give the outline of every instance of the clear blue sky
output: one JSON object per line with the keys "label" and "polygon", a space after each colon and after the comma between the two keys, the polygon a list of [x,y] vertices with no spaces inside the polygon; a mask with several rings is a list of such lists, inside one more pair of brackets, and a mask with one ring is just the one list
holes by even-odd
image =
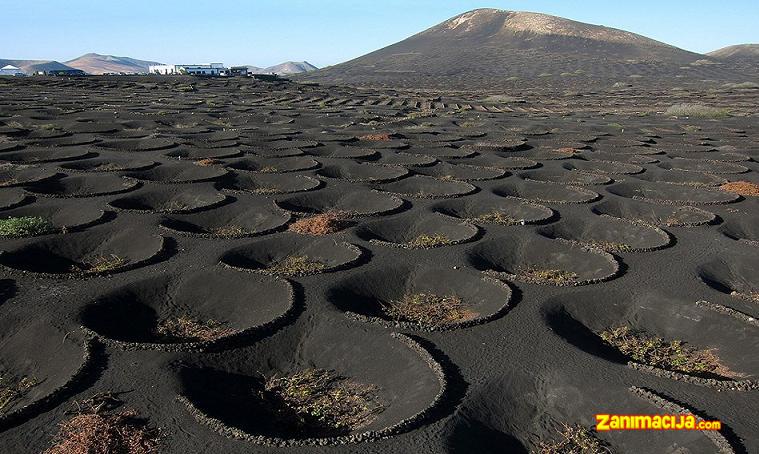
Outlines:
{"label": "clear blue sky", "polygon": [[759,41],[759,0],[714,1],[710,0],[569,1],[563,0],[503,1],[499,0],[461,1],[429,0],[213,0],[0,0],[3,34],[0,44],[0,58],[69,60],[89,51],[170,63],[215,61],[233,64],[272,65],[287,60],[307,60],[320,67],[345,61],[398,41],[465,11],[482,7],[541,12],[632,31],[696,52],[705,52],[729,45]]}

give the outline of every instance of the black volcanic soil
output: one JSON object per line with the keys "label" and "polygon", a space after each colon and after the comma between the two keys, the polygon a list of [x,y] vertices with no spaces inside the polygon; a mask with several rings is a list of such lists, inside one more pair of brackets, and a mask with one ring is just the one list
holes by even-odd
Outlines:
{"label": "black volcanic soil", "polygon": [[[483,101],[482,93],[363,89],[248,80],[145,77],[29,78],[0,80],[0,221],[36,216],[51,223],[51,230],[0,238],[0,373],[5,384],[28,378],[41,382],[0,410],[0,453],[44,452],[75,403],[110,390],[161,432],[161,453],[527,453],[556,438],[563,423],[592,427],[595,413],[652,414],[666,412],[643,388],[671,403],[724,423],[723,440],[737,453],[759,452],[757,339],[759,335],[759,197],[721,190],[725,181],[758,184],[757,92],[738,92],[707,82],[675,90],[663,83],[646,91],[638,87],[585,86],[582,94],[565,94],[576,87],[513,90],[515,100]],[[309,417],[298,423],[263,382],[313,368],[329,370],[369,391],[380,407],[362,425],[330,430]],[[622,324],[714,353],[739,377],[716,379],[633,365],[602,343],[595,332]],[[599,436],[618,453],[712,453],[720,450],[703,432],[607,432]],[[460,299],[468,312],[445,326],[431,326],[390,318],[383,306],[419,294]],[[717,119],[675,118],[657,114],[678,101],[729,105],[736,115]],[[287,230],[293,222],[321,213],[338,213],[351,221],[339,232],[316,236]],[[198,326],[220,329],[210,341],[161,333],[160,324],[183,317]]]}

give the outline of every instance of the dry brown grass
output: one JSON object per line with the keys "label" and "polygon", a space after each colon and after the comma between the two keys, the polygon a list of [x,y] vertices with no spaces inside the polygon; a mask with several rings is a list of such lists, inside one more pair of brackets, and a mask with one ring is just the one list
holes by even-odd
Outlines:
{"label": "dry brown grass", "polygon": [[52,447],[47,449],[43,454],[154,454],[158,452],[159,438],[158,430],[148,427],[146,421],[138,417],[137,411],[131,410],[125,410],[114,413],[110,411],[122,404],[112,395],[107,393],[77,404],[78,408],[73,417],[61,423]]}
{"label": "dry brown grass", "polygon": [[759,184],[757,184],[745,181],[737,181],[735,182],[729,182],[722,185],[720,187],[721,190],[731,192],[742,196],[759,197]]}
{"label": "dry brown grass", "polygon": [[516,219],[504,213],[497,211],[492,212],[483,214],[472,219],[475,223],[485,223],[503,225],[513,225],[521,222],[521,220]]}
{"label": "dry brown grass", "polygon": [[443,296],[425,293],[405,294],[402,299],[389,302],[383,306],[383,310],[390,319],[421,324],[427,326],[441,326],[473,319],[479,315],[467,307],[459,297],[453,295]]}
{"label": "dry brown grass", "polygon": [[288,230],[302,234],[317,235],[324,235],[334,233],[340,231],[345,225],[345,214],[337,211],[331,211],[325,213],[303,218],[295,222],[289,226]]}
{"label": "dry brown grass", "polygon": [[607,454],[612,452],[606,443],[596,437],[592,431],[578,425],[569,425],[563,424],[563,430],[559,433],[561,440],[554,442],[541,442],[538,447],[537,454]]}
{"label": "dry brown grass", "polygon": [[211,231],[212,234],[222,237],[234,237],[244,235],[246,232],[242,227],[233,225],[229,225],[227,226],[219,227],[212,230]]}
{"label": "dry brown grass", "polygon": [[543,269],[532,266],[528,266],[517,270],[515,274],[518,278],[527,282],[540,283],[548,283],[556,285],[566,284],[576,282],[580,277],[574,272],[556,269]]}
{"label": "dry brown grass", "polygon": [[158,325],[156,329],[157,334],[169,341],[188,342],[204,342],[213,341],[236,333],[236,330],[228,327],[226,323],[214,320],[201,321],[185,316],[163,320]]}
{"label": "dry brown grass", "polygon": [[200,166],[210,166],[217,165],[222,163],[223,162],[212,158],[205,158],[195,161],[194,160],[194,164]]}
{"label": "dry brown grass", "polygon": [[628,252],[632,250],[632,248],[629,244],[607,241],[587,241],[583,243],[587,246],[603,250],[609,252]]}
{"label": "dry brown grass", "polygon": [[699,350],[688,346],[683,342],[679,340],[666,341],[659,337],[653,337],[641,332],[634,331],[628,326],[620,326],[603,331],[599,335],[607,344],[615,348],[624,355],[640,363],[669,370],[692,374],[704,374],[728,378],[734,378],[739,375],[732,371],[720,361],[714,350]]}
{"label": "dry brown grass", "polygon": [[326,268],[326,265],[320,262],[310,259],[306,256],[289,256],[269,266],[266,270],[267,271],[274,274],[291,275],[295,275],[310,274],[318,272]]}
{"label": "dry brown grass", "polygon": [[295,413],[295,424],[303,428],[317,428],[338,433],[346,433],[363,427],[370,423],[384,408],[377,395],[378,388],[373,385],[362,384],[339,375],[334,372],[321,369],[309,369],[287,376],[269,378],[265,384],[265,390],[280,399],[284,405]]}
{"label": "dry brown grass", "polygon": [[447,237],[443,235],[439,234],[430,235],[426,234],[423,234],[416,237],[410,241],[406,243],[407,246],[415,248],[429,248],[452,244],[452,241]]}
{"label": "dry brown grass", "polygon": [[111,254],[106,256],[98,256],[91,259],[89,261],[74,265],[72,265],[70,271],[73,272],[101,273],[111,271],[123,266],[128,262],[123,258],[115,254]]}
{"label": "dry brown grass", "polygon": [[0,375],[0,414],[8,407],[26,395],[30,389],[39,384],[37,380],[28,377],[24,377],[18,380],[8,375]]}
{"label": "dry brown grass", "polygon": [[380,133],[376,134],[371,134],[363,135],[358,137],[359,140],[370,141],[391,141],[393,138],[391,134],[387,133]]}

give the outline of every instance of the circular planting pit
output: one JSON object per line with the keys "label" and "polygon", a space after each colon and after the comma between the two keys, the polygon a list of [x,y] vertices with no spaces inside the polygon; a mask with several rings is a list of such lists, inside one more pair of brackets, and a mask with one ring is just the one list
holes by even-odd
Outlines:
{"label": "circular planting pit", "polygon": [[304,156],[305,154],[302,150],[298,149],[281,149],[277,150],[271,149],[263,149],[259,147],[249,148],[244,149],[245,152],[251,154],[264,158],[270,158],[272,159],[289,157]]}
{"label": "circular planting pit", "polygon": [[26,189],[31,193],[46,197],[69,198],[77,198],[92,197],[124,193],[134,190],[141,185],[139,182],[121,177],[116,175],[106,174],[102,175],[77,175],[47,180],[29,187]]}
{"label": "circular planting pit", "polygon": [[338,146],[334,147],[316,148],[307,150],[310,155],[327,158],[346,159],[369,159],[378,157],[380,154],[377,150],[369,148],[361,148],[349,146]]}
{"label": "circular planting pit", "polygon": [[615,184],[606,188],[609,193],[630,199],[662,204],[685,205],[691,204],[698,205],[708,205],[732,203],[739,200],[740,196],[729,192],[664,183],[655,184],[629,181]]}
{"label": "circular planting pit", "polygon": [[359,140],[351,143],[350,147],[368,148],[388,150],[403,150],[409,148],[409,143],[405,141],[390,138],[392,140]]}
{"label": "circular planting pit", "polygon": [[136,152],[141,152],[163,150],[172,148],[177,146],[177,144],[173,139],[154,137],[146,137],[148,138],[110,140],[99,143],[98,147],[119,151]]}
{"label": "circular planting pit", "polygon": [[120,210],[161,213],[193,213],[219,206],[227,202],[229,198],[225,195],[217,192],[210,186],[191,186],[189,187],[165,188],[147,188],[133,194],[112,200],[109,205]]}
{"label": "circular planting pit", "polygon": [[572,147],[564,147],[555,149],[547,148],[538,148],[520,153],[520,155],[533,160],[542,161],[564,160],[576,157],[579,154],[580,150]]}
{"label": "circular planting pit", "polygon": [[521,239],[510,237],[494,238],[482,241],[471,249],[468,254],[468,261],[474,267],[500,278],[534,284],[562,286],[576,286],[597,283],[611,279],[619,273],[619,264],[611,254],[595,249],[583,247],[568,241],[550,239],[540,236]]}
{"label": "circular planting pit", "polygon": [[472,144],[466,144],[461,148],[466,148],[483,154],[487,153],[508,152],[521,151],[531,149],[532,147],[526,143],[526,139],[522,138],[514,138],[512,139],[507,139],[496,141],[479,141]]}
{"label": "circular planting pit", "polygon": [[542,166],[539,162],[531,159],[515,156],[502,157],[491,155],[482,155],[474,158],[468,162],[475,165],[498,168],[508,170],[522,170],[536,168]]}
{"label": "circular planting pit", "polygon": [[0,164],[0,187],[7,187],[22,186],[41,182],[55,177],[58,174],[54,171],[37,166],[27,165]]}
{"label": "circular planting pit", "polygon": [[442,162],[430,167],[416,169],[415,172],[419,174],[447,180],[477,181],[484,180],[491,180],[500,178],[510,175],[506,171],[499,168],[457,164],[451,164]]}
{"label": "circular planting pit", "polygon": [[513,198],[493,199],[477,200],[464,199],[441,202],[432,208],[437,212],[451,216],[479,225],[491,224],[496,225],[521,225],[545,222],[554,217],[554,211],[547,207]]}
{"label": "circular planting pit", "polygon": [[384,219],[362,224],[355,232],[363,240],[376,244],[387,246],[410,249],[427,249],[458,244],[472,240],[480,232],[476,226],[454,218],[438,214],[420,215],[415,213],[411,215],[405,215],[389,219]]}
{"label": "circular planting pit", "polygon": [[282,279],[268,276],[252,276],[230,270],[213,269],[159,276],[132,283],[101,296],[80,311],[78,320],[86,329],[123,349],[198,350],[214,346],[264,330],[271,329],[291,312],[294,304],[294,294],[291,284]]}
{"label": "circular planting pit", "polygon": [[523,180],[545,183],[554,183],[583,186],[586,185],[600,185],[612,183],[612,179],[604,175],[585,172],[575,171],[533,170],[518,174]]}
{"label": "circular planting pit", "polygon": [[316,148],[321,144],[317,141],[309,140],[277,140],[263,144],[264,146],[274,150],[295,149],[305,149]]}
{"label": "circular planting pit", "polygon": [[350,318],[364,322],[377,323],[389,328],[410,329],[432,331],[467,327],[487,322],[504,314],[508,309],[512,294],[508,285],[501,281],[467,270],[455,270],[448,268],[411,267],[405,265],[383,268],[358,274],[334,284],[328,292],[327,298]]}
{"label": "circular planting pit", "polygon": [[530,181],[509,182],[493,188],[493,193],[502,197],[513,197],[546,203],[588,203],[598,200],[601,196],[597,193],[588,189],[571,186]]}
{"label": "circular planting pit", "polygon": [[717,186],[728,182],[726,179],[720,176],[701,172],[677,170],[650,170],[642,174],[634,176],[638,179],[654,183],[666,183],[683,185],[688,186]]}
{"label": "circular planting pit", "polygon": [[691,301],[684,301],[674,296],[644,292],[608,291],[604,293],[590,292],[556,297],[546,303],[543,316],[554,332],[581,350],[613,362],[621,363],[641,372],[718,389],[743,391],[759,389],[759,359],[744,352],[759,348],[759,338],[757,328],[748,324],[738,323],[732,317],[705,309]]}
{"label": "circular planting pit", "polygon": [[563,169],[585,172],[618,175],[629,175],[642,173],[645,169],[638,165],[624,162],[606,161],[593,161],[573,160],[562,165]]}
{"label": "circular planting pit", "polygon": [[80,229],[96,224],[105,218],[105,212],[95,205],[79,204],[74,208],[69,204],[51,200],[40,200],[35,203],[6,211],[0,212],[0,237],[25,237],[72,231]]}
{"label": "circular planting pit", "polygon": [[319,162],[308,157],[302,156],[297,157],[283,158],[270,158],[248,157],[228,162],[226,166],[236,171],[242,171],[266,173],[282,173],[311,170],[319,167]]}
{"label": "circular planting pit", "polygon": [[14,208],[25,204],[32,201],[32,197],[28,196],[26,192],[18,188],[12,188],[8,189],[4,189],[0,190],[0,210],[4,210]]}
{"label": "circular planting pit", "polygon": [[587,151],[583,150],[577,157],[587,161],[588,162],[615,162],[625,164],[631,164],[640,166],[659,162],[659,159],[651,155],[640,155],[618,154],[609,152],[591,151]]}
{"label": "circular planting pit", "polygon": [[33,324],[13,333],[6,331],[0,343],[0,374],[3,378],[3,405],[0,411],[0,428],[20,423],[34,417],[48,408],[62,402],[77,391],[73,389],[85,379],[93,363],[93,344],[78,331],[65,332],[54,327],[45,322],[34,322]]}
{"label": "circular planting pit", "polygon": [[340,164],[327,166],[317,172],[318,175],[325,177],[345,180],[351,182],[384,182],[396,180],[408,175],[409,171],[405,167],[386,165],[381,165],[365,163],[349,162]]}
{"label": "circular planting pit", "polygon": [[441,147],[422,147],[418,148],[413,148],[405,151],[408,153],[434,157],[440,159],[461,159],[473,157],[477,154],[475,151],[465,148]]}
{"label": "circular planting pit", "polygon": [[750,155],[741,153],[729,152],[703,151],[688,151],[684,152],[676,151],[671,151],[666,154],[673,158],[684,158],[702,161],[702,160],[724,162],[740,162],[749,161],[752,159]]}
{"label": "circular planting pit", "polygon": [[749,172],[748,168],[738,164],[726,162],[721,162],[709,160],[679,158],[675,158],[670,160],[661,162],[658,166],[663,169],[672,170],[692,171],[716,174],[739,174]]}
{"label": "circular planting pit", "polygon": [[222,264],[235,269],[257,273],[286,276],[304,276],[333,271],[349,267],[359,260],[362,254],[359,248],[351,244],[343,242],[339,243],[330,238],[317,237],[286,233],[273,237],[268,238],[235,248],[223,254],[220,259]]}
{"label": "circular planting pit", "polygon": [[264,195],[294,193],[314,190],[318,188],[322,185],[321,181],[315,178],[303,175],[281,174],[271,174],[261,173],[257,174],[245,173],[234,173],[220,183],[219,187],[228,190],[238,192],[245,192]]}
{"label": "circular planting pit", "polygon": [[459,181],[444,180],[426,176],[415,175],[404,179],[377,187],[377,189],[413,198],[426,198],[430,199],[441,198],[449,198],[462,196],[470,194],[476,191],[476,187],[468,183]]}
{"label": "circular planting pit", "polygon": [[720,228],[721,233],[729,238],[759,247],[759,226],[754,218],[748,217],[741,217],[738,219],[731,219],[725,222]]}
{"label": "circular planting pit", "polygon": [[165,228],[185,235],[192,236],[214,238],[234,238],[254,236],[272,232],[281,228],[291,220],[291,214],[280,210],[272,201],[242,197],[235,201],[215,209],[195,214],[171,216],[162,220],[160,225]]}
{"label": "circular planting pit", "polygon": [[96,144],[99,140],[92,135],[78,134],[76,135],[70,135],[46,138],[44,139],[38,139],[30,141],[29,144],[38,146],[54,148],[61,147],[69,147]]}
{"label": "circular planting pit", "polygon": [[718,257],[708,262],[700,267],[698,273],[701,280],[714,289],[737,299],[754,303],[759,303],[759,257],[754,250],[749,249],[740,254],[733,254],[728,257]]}
{"label": "circular planting pit", "polygon": [[303,214],[317,214],[333,212],[346,216],[366,216],[388,214],[398,211],[404,207],[404,201],[398,198],[381,192],[362,189],[358,190],[348,191],[328,188],[317,192],[297,195],[278,201],[278,205],[287,210]]}
{"label": "circular planting pit", "polygon": [[89,172],[110,172],[133,171],[149,169],[157,165],[156,161],[118,157],[110,157],[106,158],[100,157],[99,158],[76,161],[60,164],[59,167],[68,171]]}
{"label": "circular planting pit", "polygon": [[216,159],[220,159],[238,157],[243,153],[235,148],[208,148],[182,147],[177,149],[172,150],[165,154],[165,156],[171,158],[179,160],[196,161],[207,161]]}
{"label": "circular planting pit", "polygon": [[653,204],[634,200],[609,199],[592,207],[593,213],[634,220],[662,227],[689,227],[713,223],[718,218],[715,214],[699,208],[688,206],[673,206]]}
{"label": "circular planting pit", "polygon": [[58,162],[83,159],[96,155],[88,150],[80,148],[58,149],[53,148],[47,149],[29,149],[21,151],[4,153],[0,156],[0,160],[24,164],[31,164],[51,162]]}
{"label": "circular planting pit", "polygon": [[164,249],[164,238],[145,231],[130,229],[117,229],[107,226],[64,235],[55,235],[36,240],[17,241],[0,252],[0,263],[9,269],[42,277],[74,277],[79,278],[96,275],[113,274],[142,266],[157,258]]}
{"label": "circular planting pit", "polygon": [[604,215],[597,216],[587,216],[582,219],[570,219],[538,229],[538,233],[548,238],[555,239],[559,238],[577,243],[584,246],[600,249],[611,253],[634,252],[643,252],[661,249],[671,245],[670,235],[658,228],[640,221],[636,221]]}
{"label": "circular planting pit", "polygon": [[[419,343],[405,335],[376,333],[370,335],[355,328],[330,323],[318,325],[297,338],[278,343],[264,342],[233,357],[221,355],[213,361],[205,361],[195,365],[179,364],[178,372],[180,399],[197,420],[227,437],[273,447],[317,445],[321,446],[363,442],[382,439],[412,430],[424,423],[446,393],[446,382],[443,369]],[[333,401],[333,396],[340,396],[339,401],[325,407],[319,403]],[[367,361],[367,358],[381,358],[381,361]]]}
{"label": "circular planting pit", "polygon": [[228,174],[227,170],[211,166],[203,166],[190,163],[172,163],[170,164],[162,164],[149,170],[125,173],[126,176],[139,180],[162,184],[176,184],[202,182],[216,180]]}
{"label": "circular planting pit", "polygon": [[439,161],[435,157],[418,154],[405,153],[401,152],[393,153],[382,153],[382,157],[375,162],[384,165],[396,165],[414,167],[430,166]]}

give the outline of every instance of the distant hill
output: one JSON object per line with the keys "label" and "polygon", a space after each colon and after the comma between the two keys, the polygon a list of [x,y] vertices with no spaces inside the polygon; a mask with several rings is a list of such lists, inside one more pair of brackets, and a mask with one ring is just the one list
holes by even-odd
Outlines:
{"label": "distant hill", "polygon": [[301,62],[295,62],[290,61],[265,68],[249,65],[247,65],[249,71],[254,73],[269,74],[273,73],[278,74],[297,74],[315,71],[319,69],[315,66],[305,61]]}
{"label": "distant hill", "polygon": [[741,44],[726,47],[707,53],[708,56],[724,60],[750,60],[759,62],[759,44]]}
{"label": "distant hill", "polygon": [[76,69],[56,61],[46,60],[33,60],[11,59],[0,59],[0,67],[11,65],[18,67],[24,72],[29,75],[33,74],[38,71],[67,70]]}
{"label": "distant hill", "polygon": [[157,62],[140,60],[128,57],[120,57],[109,55],[104,55],[93,53],[88,53],[70,61],[66,61],[65,64],[73,68],[79,69],[91,74],[97,75],[107,73],[122,73],[131,74],[148,72],[148,66],[162,64]]}
{"label": "distant hill", "polygon": [[607,27],[583,23],[545,14],[487,9],[478,9],[460,15],[400,42],[358,58],[302,77],[307,80],[364,85],[439,87],[487,87],[514,78],[524,79],[585,77],[606,78],[662,76],[693,76],[701,78],[714,78],[727,71],[724,65],[714,65],[706,56],[684,50],[634,33]]}

